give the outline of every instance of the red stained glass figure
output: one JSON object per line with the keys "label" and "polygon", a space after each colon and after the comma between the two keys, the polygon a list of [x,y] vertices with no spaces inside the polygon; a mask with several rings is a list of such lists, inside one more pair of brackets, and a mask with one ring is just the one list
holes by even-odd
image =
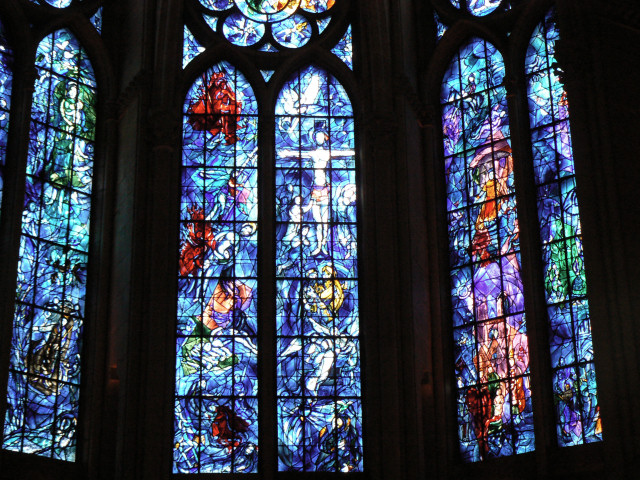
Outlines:
{"label": "red stained glass figure", "polygon": [[215,249],[216,245],[216,241],[214,237],[214,232],[210,224],[204,222],[204,210],[191,206],[188,210],[191,216],[191,221],[188,225],[188,235],[182,247],[179,261],[180,269],[180,275],[184,276],[193,274],[204,265],[205,255],[208,249]]}
{"label": "red stained glass figure", "polygon": [[240,445],[241,434],[248,431],[249,427],[249,423],[237,415],[229,406],[219,405],[216,410],[216,416],[211,425],[213,438],[217,438],[218,443],[227,447],[228,451],[231,452],[233,448]]}
{"label": "red stained glass figure", "polygon": [[229,145],[237,143],[237,130],[242,127],[237,125],[237,116],[241,114],[242,108],[242,102],[237,99],[235,93],[227,81],[224,72],[214,72],[205,89],[206,79],[203,79],[203,90],[197,101],[189,106],[187,120],[194,130],[203,131],[209,131],[212,135],[216,136],[222,133],[225,139],[225,144]]}

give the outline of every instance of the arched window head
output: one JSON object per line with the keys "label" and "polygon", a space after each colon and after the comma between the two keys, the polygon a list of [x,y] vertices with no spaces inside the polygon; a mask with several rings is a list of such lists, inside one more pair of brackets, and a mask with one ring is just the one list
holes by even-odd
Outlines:
{"label": "arched window head", "polygon": [[96,84],[92,68],[86,53],[68,30],[59,30],[43,39],[36,52],[37,77],[33,95],[24,207],[22,223],[13,334],[11,344],[9,380],[7,398],[8,405],[4,425],[3,448],[65,460],[75,460],[80,388],[80,367],[89,253],[89,232],[96,118]]}
{"label": "arched window head", "polygon": [[501,55],[492,44],[474,37],[454,57],[445,75],[441,93],[447,194],[447,210],[456,379],[458,436],[462,456],[467,462],[528,452],[534,449],[533,420],[529,368],[529,354],[521,270],[518,217],[516,207],[514,169],[504,77],[504,63]]}
{"label": "arched window head", "polygon": [[345,472],[362,470],[362,410],[360,376],[356,204],[357,192],[353,116],[351,103],[344,89],[336,79],[322,68],[311,67],[298,71],[283,87],[276,106],[276,185],[277,365],[277,400],[279,471],[322,471]]}
{"label": "arched window head", "polygon": [[533,154],[533,168],[535,179],[544,275],[544,289],[548,316],[553,388],[556,409],[557,439],[561,447],[602,441],[602,427],[598,400],[584,258],[582,250],[582,232],[579,214],[569,116],[569,99],[555,66],[555,47],[559,34],[555,19],[555,13],[552,9],[536,28],[532,36],[526,56],[526,68]]}
{"label": "arched window head", "polygon": [[174,468],[174,473],[211,473],[256,472],[258,464],[258,285],[257,280],[258,222],[258,107],[252,88],[244,76],[228,62],[221,62],[201,75],[188,92],[184,106],[180,251],[179,256]]}

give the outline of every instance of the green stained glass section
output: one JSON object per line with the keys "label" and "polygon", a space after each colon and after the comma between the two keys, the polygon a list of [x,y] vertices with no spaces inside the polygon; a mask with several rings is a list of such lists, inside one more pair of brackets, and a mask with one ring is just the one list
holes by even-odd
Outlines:
{"label": "green stained glass section", "polygon": [[533,33],[526,56],[529,110],[533,152],[535,182],[537,186],[538,213],[543,257],[545,293],[549,322],[550,353],[553,370],[554,404],[556,408],[557,440],[562,447],[602,441],[602,427],[598,399],[586,280],[571,138],[568,97],[563,84],[555,70],[555,47],[559,37],[554,11],[550,11]]}
{"label": "green stained glass section", "polygon": [[11,344],[7,408],[4,424],[3,449],[70,461],[75,461],[80,389],[80,370],[89,252],[89,236],[96,114],[96,87],[93,71],[85,51],[69,31],[61,30],[48,36],[39,44],[36,54],[36,69],[38,76],[34,86],[22,229],[17,279],[15,310]]}

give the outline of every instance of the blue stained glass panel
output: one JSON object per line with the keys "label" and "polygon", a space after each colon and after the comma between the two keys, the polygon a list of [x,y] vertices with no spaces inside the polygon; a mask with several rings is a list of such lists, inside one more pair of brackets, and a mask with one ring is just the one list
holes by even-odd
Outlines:
{"label": "blue stained glass panel", "polygon": [[504,78],[504,65],[500,54],[495,47],[480,39],[471,39],[454,57],[444,78],[441,92],[446,176],[451,289],[455,352],[455,372],[458,388],[458,430],[461,455],[467,461],[476,461],[528,452],[535,448],[530,384],[528,338],[525,318],[513,160],[505,88],[501,85]]}
{"label": "blue stained glass panel", "polygon": [[205,50],[195,38],[189,29],[185,25],[184,29],[183,52],[183,69],[197,56]]}
{"label": "blue stained glass panel", "polygon": [[98,33],[102,33],[102,23],[103,19],[102,17],[103,7],[101,6],[91,18],[90,20],[98,32]]}
{"label": "blue stained glass panel", "polygon": [[63,8],[68,6],[72,4],[72,0],[45,0],[48,4],[54,6],[54,7]]}
{"label": "blue stained glass panel", "polygon": [[275,72],[274,70],[262,70],[260,71],[267,84]]}
{"label": "blue stained glass panel", "polygon": [[351,69],[353,69],[353,54],[352,31],[351,26],[349,26],[344,36],[340,40],[336,46],[331,51],[337,56]]}
{"label": "blue stained glass panel", "polygon": [[78,421],[81,349],[84,318],[88,259],[94,139],[96,119],[96,100],[95,79],[88,57],[73,35],[67,30],[60,30],[46,37],[38,47],[36,55],[37,79],[34,89],[28,163],[18,272],[7,413],[5,418],[3,448],[70,461],[76,460],[76,429]]}
{"label": "blue stained glass panel", "polygon": [[497,9],[501,5],[502,0],[467,0],[467,4],[469,11],[473,14],[477,16],[485,16],[491,13]]}
{"label": "blue stained glass panel", "polygon": [[265,28],[264,24],[256,22],[247,18],[240,14],[231,14],[225,21],[223,25],[223,32],[226,38],[233,44],[241,46],[248,46],[257,43],[263,36],[265,32]]}
{"label": "blue stained glass panel", "polygon": [[0,24],[0,206],[2,203],[2,195],[4,182],[6,154],[7,152],[7,144],[9,125],[9,115],[10,109],[13,74],[13,53],[9,45],[5,30],[1,22]]}
{"label": "blue stained glass panel", "polygon": [[276,107],[276,269],[277,279],[276,314],[278,369],[277,395],[279,454],[279,470],[284,471],[322,471],[345,472],[362,470],[362,449],[358,295],[355,160],[353,114],[349,97],[334,77],[318,67],[310,67],[297,73],[283,86]]}
{"label": "blue stained glass panel", "polygon": [[447,27],[441,20],[438,14],[434,11],[434,20],[436,27],[436,34],[437,40],[440,40],[444,35],[446,33]]}
{"label": "blue stained glass panel", "polygon": [[202,5],[210,9],[217,11],[221,11],[226,10],[232,7],[234,3],[234,0],[199,0]]}
{"label": "blue stained glass panel", "polygon": [[294,15],[280,22],[276,23],[272,26],[272,34],[275,40],[282,46],[289,48],[298,48],[308,43],[312,35],[312,28],[306,18],[300,15]]}
{"label": "blue stained glass panel", "polygon": [[238,69],[222,61],[197,79],[187,94],[183,127],[183,154],[177,320],[174,473],[255,473],[257,469],[258,435],[258,393],[257,248],[258,244],[257,213],[257,124],[258,106],[251,86]]}
{"label": "blue stained glass panel", "polygon": [[548,307],[551,364],[554,370],[554,387],[558,445],[563,446],[578,445],[602,440],[602,427],[598,402],[585,272],[569,120],[569,103],[562,83],[552,67],[555,62],[555,43],[560,38],[552,9],[534,31],[527,51],[526,67],[535,178],[537,186],[537,201],[543,259],[545,296]]}
{"label": "blue stained glass panel", "polygon": [[318,21],[317,21],[319,33],[323,33],[326,28],[329,24],[331,19],[331,17],[324,17],[326,18],[318,19]]}

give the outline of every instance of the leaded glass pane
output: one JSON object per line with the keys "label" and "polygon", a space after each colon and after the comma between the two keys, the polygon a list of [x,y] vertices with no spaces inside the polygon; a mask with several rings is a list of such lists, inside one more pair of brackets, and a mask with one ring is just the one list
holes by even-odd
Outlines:
{"label": "leaded glass pane", "polygon": [[353,114],[350,101],[344,89],[334,77],[318,67],[310,67],[299,72],[284,85],[276,106],[276,184],[277,364],[277,400],[279,471],[322,471],[345,472],[362,470],[362,414],[360,376],[356,204],[357,193],[356,184]]}
{"label": "leaded glass pane", "polygon": [[444,79],[441,92],[447,197],[451,290],[458,404],[457,409],[459,442],[462,456],[466,461],[475,461],[527,452],[534,449],[533,418],[531,399],[528,340],[525,317],[513,161],[505,89],[503,85],[504,65],[500,53],[488,42],[475,38],[462,47],[452,61]]}
{"label": "leaded glass pane", "polygon": [[182,181],[177,321],[174,473],[213,473],[256,472],[258,463],[258,387],[257,254],[258,242],[257,141],[258,107],[252,88],[244,76],[229,63],[221,62],[206,72],[194,82],[186,97],[183,126]]}
{"label": "leaded glass pane", "polygon": [[539,223],[543,254],[545,293],[549,317],[549,333],[556,409],[557,437],[559,445],[568,446],[594,442],[602,440],[602,431],[594,366],[580,221],[577,201],[569,116],[569,104],[563,84],[554,70],[556,42],[559,38],[554,12],[550,11],[533,33],[526,56],[526,69],[528,84],[528,93]]}
{"label": "leaded glass pane", "polygon": [[96,119],[96,91],[93,70],[86,54],[74,36],[67,30],[60,30],[48,36],[39,44],[36,55],[37,78],[34,89],[27,174],[18,273],[8,392],[3,445],[5,449],[71,461],[75,460],[80,378],[81,342],[85,311],[94,142]]}
{"label": "leaded glass pane", "polygon": [[6,158],[9,123],[9,116],[11,100],[11,95],[13,75],[13,53],[9,46],[9,43],[2,23],[0,23],[0,206],[2,203],[2,196],[5,172],[4,171]]}

